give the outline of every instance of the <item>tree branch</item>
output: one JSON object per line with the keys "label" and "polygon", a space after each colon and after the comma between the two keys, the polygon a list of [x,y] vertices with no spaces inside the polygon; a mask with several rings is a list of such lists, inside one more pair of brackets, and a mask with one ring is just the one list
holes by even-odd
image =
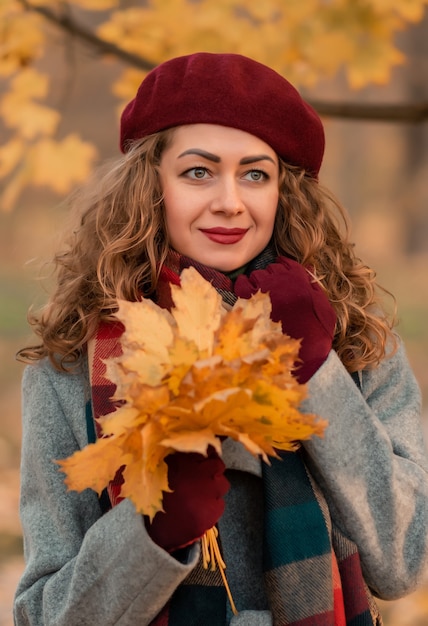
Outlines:
{"label": "tree branch", "polygon": [[[428,102],[400,104],[391,104],[345,103],[322,101],[308,99],[310,103],[321,116],[347,119],[371,121],[413,123],[422,123],[428,119]],[[101,55],[109,55],[133,67],[146,71],[153,69],[157,65],[144,58],[129,52],[99,37],[95,33],[67,15],[57,14],[49,8],[45,6],[29,4],[26,0],[21,0],[24,7],[41,15],[48,21],[65,32],[74,36],[97,51]]]}
{"label": "tree branch", "polygon": [[428,120],[428,102],[397,104],[380,104],[358,103],[336,103],[309,99],[308,101],[321,116],[359,120],[389,122],[399,122],[420,123]]}
{"label": "tree branch", "polygon": [[110,55],[132,66],[143,70],[148,71],[154,68],[156,64],[139,56],[129,52],[99,37],[92,31],[81,24],[78,24],[71,16],[57,14],[49,8],[44,6],[27,4],[26,0],[20,0],[26,9],[38,13],[51,23],[65,32],[78,38],[79,40],[95,49],[98,54],[105,55]]}

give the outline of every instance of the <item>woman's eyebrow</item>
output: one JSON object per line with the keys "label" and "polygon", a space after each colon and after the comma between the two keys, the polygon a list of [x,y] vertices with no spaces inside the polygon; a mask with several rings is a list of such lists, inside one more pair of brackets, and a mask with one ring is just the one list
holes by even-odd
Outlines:
{"label": "woman's eyebrow", "polygon": [[[204,158],[213,162],[217,163],[221,162],[221,158],[217,155],[197,148],[192,148],[185,151],[178,156],[178,159],[188,155],[195,155],[200,156]],[[269,156],[264,154],[257,155],[244,157],[238,162],[242,165],[250,164],[264,160],[268,160],[276,165],[274,159]]]}
{"label": "woman's eyebrow", "polygon": [[195,155],[200,156],[206,159],[216,163],[219,163],[221,160],[219,156],[213,154],[200,149],[194,148],[192,148],[185,151],[178,156],[178,158],[181,158],[187,155]]}
{"label": "woman's eyebrow", "polygon": [[261,155],[257,155],[245,157],[240,160],[240,164],[243,165],[249,164],[264,160],[268,160],[272,162],[272,163],[276,165],[276,164],[273,158],[268,155],[262,154]]}

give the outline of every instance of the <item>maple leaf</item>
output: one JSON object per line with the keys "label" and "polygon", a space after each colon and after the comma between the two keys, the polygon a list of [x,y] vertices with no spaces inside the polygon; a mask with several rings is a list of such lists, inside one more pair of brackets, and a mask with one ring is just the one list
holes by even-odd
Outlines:
{"label": "maple leaf", "polygon": [[3,0],[0,4],[0,22],[2,26],[0,45],[0,77],[10,76],[15,72],[21,70],[41,57],[45,43],[45,36],[42,21],[39,16],[25,11],[21,4],[12,0]]}
{"label": "maple leaf", "polygon": [[112,93],[120,100],[116,107],[118,118],[119,118],[125,106],[135,95],[142,81],[147,73],[133,68],[125,69],[120,76],[112,85]]}
{"label": "maple leaf", "polygon": [[[181,277],[181,286],[171,285],[171,294],[175,307],[172,312],[177,328],[178,335],[186,341],[193,343],[201,354],[212,354],[214,339],[214,335],[218,328],[223,314],[221,295],[214,289],[208,281],[201,280],[198,272],[192,270],[183,273]],[[188,296],[194,291],[197,296],[194,300]]]}
{"label": "maple leaf", "polygon": [[248,300],[239,299],[230,311],[226,310],[218,293],[193,267],[182,271],[181,286],[173,286],[172,295],[175,306],[170,313],[145,298],[138,302],[120,302],[117,316],[126,329],[121,337],[122,355],[107,360],[107,377],[117,385],[114,399],[122,402],[115,412],[99,419],[104,438],[59,463],[62,471],[67,472],[67,487],[78,490],[89,487],[98,491],[107,485],[118,469],[124,466],[121,496],[130,498],[140,512],[152,518],[162,507],[162,494],[169,489],[165,457],[175,451],[206,453],[210,444],[221,454],[221,436],[228,436],[240,442],[252,453],[269,462],[269,456],[277,456],[277,450],[295,450],[301,440],[322,435],[327,423],[313,416],[302,413],[297,409],[306,392],[306,387],[298,383],[291,373],[299,351],[299,342],[284,335],[280,324],[270,321],[271,304],[268,294],[258,293]]}
{"label": "maple leaf", "polygon": [[91,144],[83,141],[75,134],[69,134],[59,142],[47,137],[41,138],[32,148],[32,160],[31,164],[34,184],[39,185],[48,185],[59,193],[65,193],[71,190],[74,183],[84,181],[88,175],[96,155],[95,147]]}
{"label": "maple leaf", "polygon": [[[119,319],[127,319],[126,342],[123,346],[123,352],[116,362],[120,363],[122,369],[128,373],[144,371],[146,384],[153,386],[159,384],[169,368],[169,348],[172,343],[173,337],[171,325],[172,320],[169,312],[156,306],[151,300],[147,300],[144,307],[135,308],[132,303],[120,300],[118,315]],[[150,328],[150,332],[142,333],[141,328]],[[113,370],[110,375],[114,376]]]}
{"label": "maple leaf", "polygon": [[167,466],[164,459],[171,449],[161,445],[164,434],[162,428],[154,421],[150,421],[144,429],[131,432],[129,441],[132,457],[132,462],[127,464],[123,474],[124,482],[121,491],[121,496],[130,498],[134,503],[137,509],[151,518],[162,508],[162,491],[169,491],[167,476]]}
{"label": "maple leaf", "polygon": [[126,435],[122,434],[117,437],[102,438],[98,439],[96,443],[90,444],[66,459],[56,461],[59,465],[62,471],[66,473],[65,483],[69,488],[77,491],[81,491],[87,488],[91,488],[100,494],[104,488],[114,477],[117,471],[123,464],[129,460],[129,454],[124,452],[124,445],[126,445]]}
{"label": "maple leaf", "polygon": [[422,19],[427,2],[424,0],[407,0],[404,2],[391,3],[390,0],[371,0],[371,3],[379,12],[387,14],[392,10],[407,20],[416,22]]}
{"label": "maple leaf", "polygon": [[11,82],[11,89],[2,99],[0,106],[0,112],[7,125],[12,128],[18,128],[22,137],[32,139],[41,134],[52,134],[56,128],[60,118],[60,114],[52,108],[34,101],[33,98],[45,98],[48,88],[48,77],[30,67],[15,76]]}

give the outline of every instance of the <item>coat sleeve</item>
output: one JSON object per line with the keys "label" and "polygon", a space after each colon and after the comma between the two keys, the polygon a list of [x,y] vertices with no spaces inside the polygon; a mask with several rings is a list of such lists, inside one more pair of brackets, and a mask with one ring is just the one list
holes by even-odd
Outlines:
{"label": "coat sleeve", "polygon": [[361,391],[346,371],[336,354],[332,351],[327,360],[309,382],[309,395],[303,405],[303,411],[315,413],[329,421],[324,438],[316,437],[304,444],[312,471],[323,489],[335,524],[358,545],[364,576],[367,583],[377,596],[386,599],[395,599],[413,591],[427,574],[428,564],[428,457],[422,433],[420,391],[409,365],[402,344],[394,357],[386,358],[377,369],[361,372]]}
{"label": "coat sleeve", "polygon": [[81,493],[66,491],[64,477],[53,460],[67,457],[86,443],[86,429],[84,409],[84,383],[81,376],[54,372],[46,362],[26,368],[23,379],[23,437],[22,448],[21,509],[26,567],[15,596],[14,616],[16,626],[72,626],[84,624],[95,624],[129,626],[149,624],[198,561],[199,546],[192,547],[187,564],[179,562],[152,542],[146,533],[142,518],[129,500],[125,500],[112,510],[102,516],[96,493],[88,489]]}

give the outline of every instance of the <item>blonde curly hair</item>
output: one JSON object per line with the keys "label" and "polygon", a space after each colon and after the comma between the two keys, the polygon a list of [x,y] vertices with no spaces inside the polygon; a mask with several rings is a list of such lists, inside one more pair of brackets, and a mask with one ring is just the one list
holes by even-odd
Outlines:
{"label": "blonde curly hair", "polygon": [[[52,259],[57,284],[46,304],[39,312],[29,312],[29,323],[41,340],[40,344],[21,349],[17,356],[19,360],[30,363],[48,356],[56,368],[65,371],[71,368],[85,351],[88,340],[94,335],[99,321],[113,319],[118,299],[137,301],[141,295],[150,296],[156,291],[159,269],[167,254],[168,249],[158,168],[163,150],[170,144],[173,133],[171,129],[157,133],[135,142],[128,152],[118,160],[101,168],[83,188],[72,197],[71,207],[78,217],[77,227],[66,237],[62,248]],[[355,256],[353,244],[349,242],[348,225],[345,211],[331,193],[300,169],[280,161],[280,196],[272,241],[278,254],[286,254],[308,267],[325,291],[337,314],[337,324],[333,346],[349,372],[376,366],[385,356],[387,344],[394,345],[393,321],[382,309],[375,273]]]}

